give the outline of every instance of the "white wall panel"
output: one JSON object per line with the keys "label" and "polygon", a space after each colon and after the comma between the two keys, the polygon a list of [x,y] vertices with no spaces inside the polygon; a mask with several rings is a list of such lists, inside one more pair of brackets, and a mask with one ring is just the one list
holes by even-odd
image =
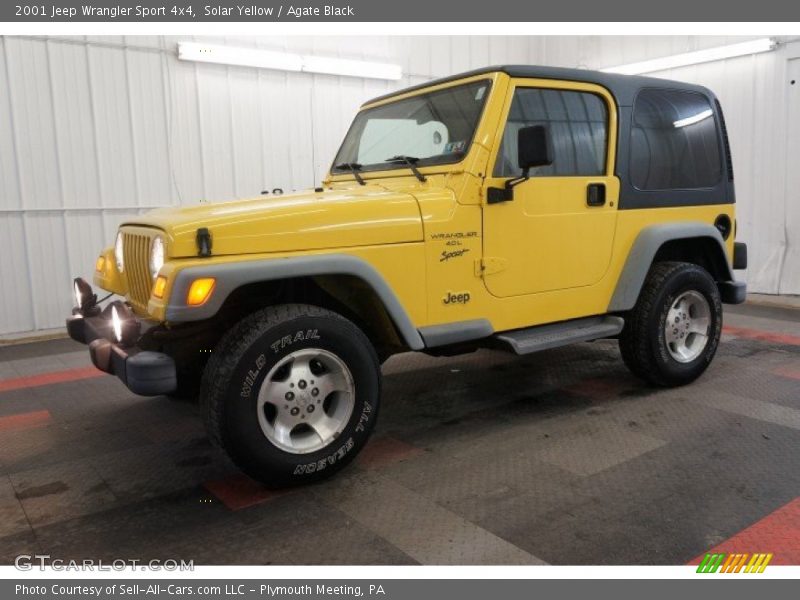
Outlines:
{"label": "white wall panel", "polygon": [[127,72],[126,50],[120,47],[94,46],[90,45],[86,48],[89,68],[95,140],[97,147],[98,177],[103,206],[133,206],[139,204],[138,168],[134,143]]}
{"label": "white wall panel", "polygon": [[168,149],[168,124],[166,98],[162,71],[166,56],[160,53],[126,50],[126,61],[131,127],[135,157],[138,198],[140,204],[146,205],[173,203],[174,196],[170,181],[170,170],[171,154]]}
{"label": "white wall panel", "polygon": [[800,169],[798,165],[800,161],[800,57],[791,60],[788,65],[788,72],[786,78],[788,124],[786,128],[787,136],[787,149],[784,163],[786,172],[784,200],[786,253],[780,267],[779,292],[789,294],[800,294]]}
{"label": "white wall panel", "polygon": [[[358,106],[367,99],[400,87],[491,64],[527,63],[598,68],[729,43],[741,39],[697,36],[553,37],[454,36],[418,37],[303,36],[203,38],[225,44],[402,64],[405,76],[398,82],[261,70],[181,62],[176,59],[176,42],[192,37],[160,36],[0,37],[0,234],[7,248],[0,256],[1,334],[59,327],[71,304],[69,282],[74,275],[89,276],[98,250],[112,242],[119,222],[148,208],[256,195],[264,188],[303,189],[320,182]],[[787,47],[766,55],[680,69],[660,75],[702,83],[716,90],[727,113],[736,174],[740,236],[751,248],[750,289],[764,292],[800,293],[800,259],[797,248],[800,223],[796,161],[799,116],[794,112],[794,139],[788,134]]]}
{"label": "white wall panel", "polygon": [[[92,209],[90,210],[67,211],[64,215],[64,231],[67,241],[67,262],[70,266],[70,270],[67,276],[67,284],[72,278],[80,276],[91,282],[95,262],[100,249],[105,248],[113,237],[108,237],[102,212]],[[59,296],[63,294],[63,278],[53,283],[59,286],[56,290]]]}
{"label": "white wall panel", "polygon": [[0,296],[0,332],[29,331],[36,329],[33,312],[33,301],[29,279],[30,271],[27,260],[28,254],[25,242],[23,213],[0,213],[0,237],[3,241],[4,248],[0,262]]}
{"label": "white wall panel", "polygon": [[195,65],[195,73],[197,80],[202,156],[204,168],[204,185],[207,199],[218,200],[235,196],[236,190],[233,165],[235,158],[231,128],[231,109],[228,73],[229,67],[220,65]]}
{"label": "white wall panel", "polygon": [[65,317],[63,302],[59,302],[59,298],[69,297],[72,277],[67,248],[65,224],[60,211],[37,211],[25,216],[25,234],[27,239],[28,263],[33,308],[34,322],[37,329],[51,327],[63,321]]}
{"label": "white wall panel", "polygon": [[85,47],[81,46],[61,44],[47,41],[51,92],[54,96],[53,109],[57,157],[62,188],[61,193],[64,207],[96,207],[101,205],[101,196],[97,173],[97,150],[95,141],[88,67]]}
{"label": "white wall panel", "polygon": [[[299,118],[299,113],[292,109],[286,96],[288,74],[282,73],[259,71],[258,76],[259,127],[262,149],[261,182],[262,189],[272,190],[277,187],[291,189],[293,165],[301,171],[306,168],[294,161],[298,154],[298,146],[305,142],[296,138],[305,134],[299,133],[299,122],[308,120]],[[292,119],[286,119],[286,114],[292,114]]]}
{"label": "white wall panel", "polygon": [[233,179],[236,184],[235,196],[257,195],[263,188],[262,175],[264,147],[262,143],[261,118],[261,105],[259,95],[258,71],[253,69],[239,68],[230,68],[228,72],[228,89],[229,93],[231,138],[235,143],[232,147],[232,155]]}
{"label": "white wall panel", "polygon": [[[18,170],[18,159],[16,147],[16,136],[13,126],[13,114],[11,110],[8,77],[7,78],[6,42],[5,38],[0,38],[0,131],[4,135],[0,135],[0,209],[21,208],[22,201],[19,187]],[[6,90],[5,94],[1,90]]]}
{"label": "white wall panel", "polygon": [[[279,98],[275,96],[273,106],[279,115],[293,115],[288,124],[289,151],[291,158],[289,172],[285,175],[281,173],[276,174],[275,185],[285,190],[301,189],[305,187],[313,186],[317,177],[314,171],[314,146],[313,137],[315,124],[312,120],[312,93],[310,80],[313,76],[289,72],[286,77],[286,83]],[[269,143],[281,145],[283,141],[279,138],[272,138]]]}
{"label": "white wall panel", "polygon": [[7,66],[9,103],[21,193],[23,208],[58,208],[62,206],[62,191],[55,124],[56,117],[52,101],[50,78],[50,67],[46,41],[6,38],[5,50]]}
{"label": "white wall panel", "polygon": [[198,201],[207,197],[204,172],[199,105],[199,98],[195,65],[191,63],[166,60],[163,77],[166,100],[165,104],[166,116],[166,131],[169,144],[169,161],[172,172],[173,189],[179,203]]}

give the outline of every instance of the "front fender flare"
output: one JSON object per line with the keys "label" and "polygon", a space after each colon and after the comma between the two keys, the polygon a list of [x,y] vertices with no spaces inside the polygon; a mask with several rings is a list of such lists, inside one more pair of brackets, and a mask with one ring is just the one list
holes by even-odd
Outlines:
{"label": "front fender flare", "polygon": [[[172,322],[196,321],[211,318],[218,312],[229,295],[236,289],[244,285],[267,281],[308,276],[333,275],[348,275],[357,277],[370,285],[380,299],[402,338],[411,350],[424,349],[424,342],[393,290],[379,272],[368,262],[355,256],[344,254],[331,255],[293,257],[257,260],[229,263],[215,263],[183,269],[179,272],[173,285],[170,301],[166,309],[166,320]],[[189,306],[184,303],[191,283],[198,277],[214,277],[216,281],[214,292],[203,306]]]}

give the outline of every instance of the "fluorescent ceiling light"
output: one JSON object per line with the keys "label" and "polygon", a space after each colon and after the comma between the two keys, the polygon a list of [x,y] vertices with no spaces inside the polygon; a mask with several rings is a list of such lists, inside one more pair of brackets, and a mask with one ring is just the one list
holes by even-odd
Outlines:
{"label": "fluorescent ceiling light", "polygon": [[182,60],[299,72],[304,72],[379,79],[398,80],[402,78],[402,69],[400,65],[289,53],[247,48],[241,48],[192,42],[179,42],[178,47],[178,58]]}
{"label": "fluorescent ceiling light", "polygon": [[317,73],[379,79],[398,80],[402,78],[402,66],[393,64],[380,63],[315,56],[303,56],[303,71]]}
{"label": "fluorescent ceiling light", "polygon": [[189,42],[180,42],[178,46],[178,59],[183,60],[271,69],[289,71],[302,71],[302,56],[289,53],[214,45]]}
{"label": "fluorescent ceiling light", "polygon": [[761,38],[755,40],[675,55],[613,67],[603,68],[603,72],[627,74],[631,75],[661,71],[686,66],[716,61],[735,57],[755,54],[770,51],[776,46],[776,42],[770,38]]}
{"label": "fluorescent ceiling light", "polygon": [[711,117],[713,113],[711,109],[707,109],[695,115],[674,121],[672,125],[676,128],[680,128],[697,123]]}

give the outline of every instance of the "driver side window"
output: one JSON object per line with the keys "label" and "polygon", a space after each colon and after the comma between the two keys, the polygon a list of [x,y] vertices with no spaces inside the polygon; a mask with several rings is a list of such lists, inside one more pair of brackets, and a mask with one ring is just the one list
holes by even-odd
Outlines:
{"label": "driver side window", "polygon": [[533,125],[545,125],[549,130],[553,148],[553,164],[531,170],[531,177],[556,176],[597,176],[605,174],[605,168],[608,128],[608,113],[605,101],[599,96],[592,93],[563,90],[532,88],[516,88],[493,173],[494,177],[516,177],[522,174],[517,165],[517,133],[521,128]]}

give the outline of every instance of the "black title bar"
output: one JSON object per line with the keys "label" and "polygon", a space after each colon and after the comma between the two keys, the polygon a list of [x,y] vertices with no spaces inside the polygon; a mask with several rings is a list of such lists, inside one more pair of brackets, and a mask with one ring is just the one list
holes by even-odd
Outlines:
{"label": "black title bar", "polygon": [[[437,3],[426,0],[367,0],[329,1],[308,0],[298,3],[290,3],[277,0],[219,0],[212,2],[141,0],[96,0],[92,2],[65,0],[44,2],[4,0],[0,5],[0,22],[7,22],[327,22],[555,22],[775,22],[800,21],[800,3],[783,0],[673,0],[669,2],[645,2],[641,0],[545,0],[541,1],[497,0],[488,3],[475,0],[441,0]],[[603,28],[598,25],[597,34],[603,34]]]}

